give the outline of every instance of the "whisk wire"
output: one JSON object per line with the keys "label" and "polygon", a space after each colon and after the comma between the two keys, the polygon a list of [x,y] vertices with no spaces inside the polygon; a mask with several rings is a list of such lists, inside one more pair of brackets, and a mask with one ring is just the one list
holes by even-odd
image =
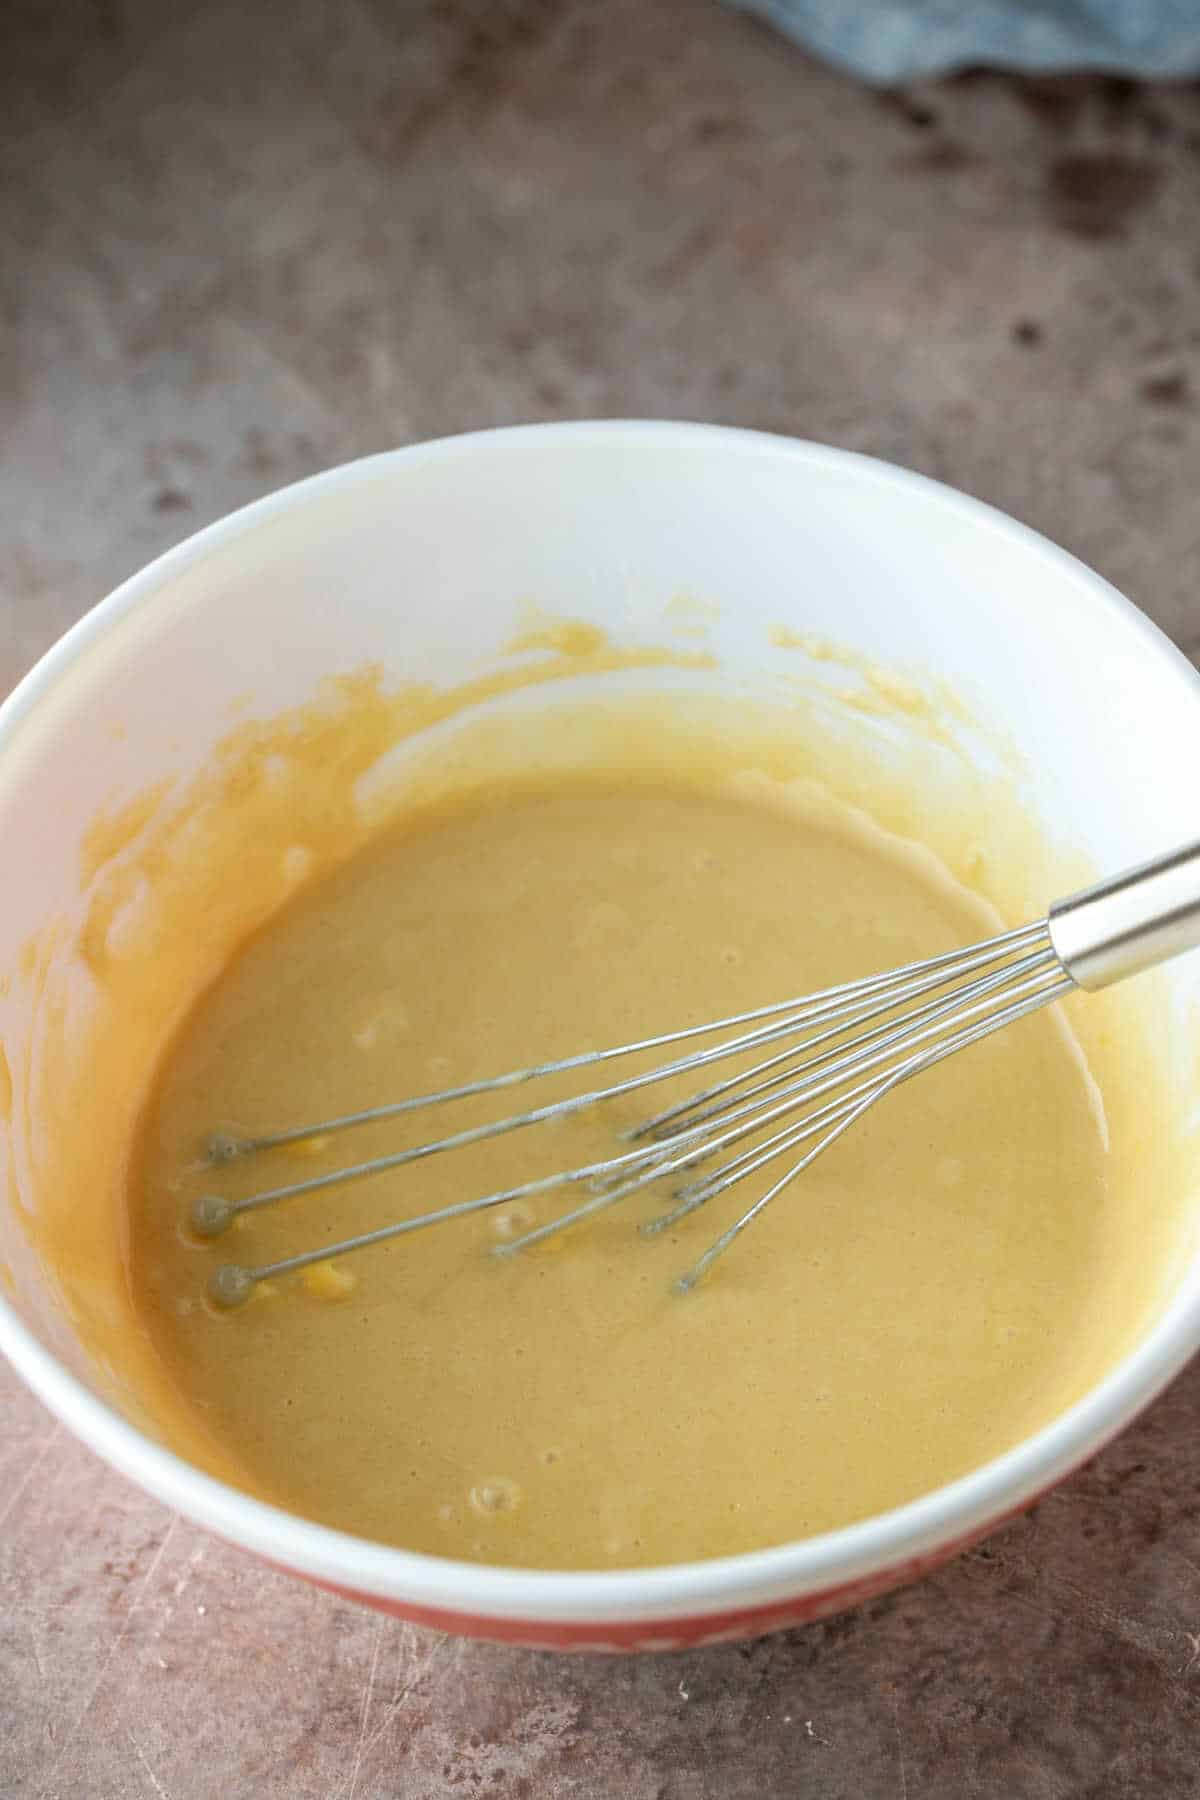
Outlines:
{"label": "whisk wire", "polygon": [[624,1134],[630,1150],[449,1205],[253,1268],[226,1264],[215,1271],[209,1291],[223,1305],[237,1304],[262,1280],[518,1200],[586,1182],[594,1190],[586,1200],[496,1249],[507,1256],[523,1251],[640,1191],[710,1162],[749,1139],[757,1141],[675,1192],[675,1206],[641,1228],[651,1234],[672,1225],[712,1198],[806,1144],[810,1147],[717,1240],[679,1283],[691,1288],[749,1223],[887,1092],[944,1057],[1060,996],[1074,984],[1055,953],[1046,920],[975,945],[814,994],[697,1025],[265,1136],[214,1141],[209,1160],[221,1162],[566,1073],[720,1033],[735,1034],[603,1087],[241,1198],[205,1195],[192,1207],[192,1227],[202,1236],[218,1236],[237,1215],[407,1166],[433,1156],[566,1116],[787,1039],[783,1048],[661,1111]]}
{"label": "whisk wire", "polygon": [[[801,1058],[813,1081],[822,1068],[831,1074],[846,1066],[870,1066],[862,1062],[862,1055],[872,1044],[884,1049],[909,1034],[912,1027],[926,1020],[936,1020],[958,1010],[963,1003],[1009,982],[1013,977],[1054,962],[1053,952],[1047,947],[1029,955],[939,1001],[932,1001],[906,1015],[901,1025],[881,1025],[855,1039],[853,1051],[831,1049],[809,1060],[807,1053],[821,1043],[844,1037],[851,1023],[858,1024],[893,1013],[902,996],[846,1020],[820,1034],[804,1040],[710,1090],[710,1095],[733,1091],[727,1102],[697,1111],[692,1110],[704,1096],[682,1103],[663,1118],[689,1119],[693,1125],[722,1116],[732,1106],[786,1084],[794,1070],[786,1067]],[[784,1063],[779,1073],[737,1094],[736,1090],[746,1081]],[[642,1127],[637,1135],[644,1136],[650,1128]],[[794,1091],[804,1093],[803,1084]],[[915,986],[910,992],[925,991]]]}
{"label": "whisk wire", "polygon": [[[909,1057],[900,1067],[857,1085],[798,1124],[782,1130],[696,1186],[684,1198],[685,1204],[643,1228],[647,1233],[677,1222],[704,1202],[818,1133],[828,1133],[792,1173],[808,1167],[850,1124],[900,1081],[1020,1016],[1047,1003],[1073,984],[1064,976],[1051,989],[1042,985],[1045,975],[1053,969],[1053,959],[1047,955],[1033,975],[1008,991],[1019,1003],[984,1021],[982,1026],[957,1032],[947,1044]],[[655,1163],[604,1193],[501,1247],[507,1256],[539,1243],[697,1160],[704,1160],[795,1111],[802,1105],[844,1085],[848,1071],[815,1084],[801,1081],[783,1100],[765,1112],[750,1106],[737,1126],[709,1139],[703,1127],[694,1127],[670,1142],[690,1144],[684,1155]],[[857,1064],[855,1073],[889,1059],[891,1052],[883,1050]],[[978,1016],[991,1003],[986,999],[956,1014],[961,1021]],[[904,1036],[909,1047],[928,1038],[934,1027]]]}
{"label": "whisk wire", "polygon": [[[1067,993],[1075,984],[1065,973],[1046,987],[1040,987],[1019,1002],[903,1064],[839,1117],[813,1149],[782,1175],[742,1216],[726,1229],[677,1283],[680,1292],[690,1291],[747,1226],[763,1212],[768,1205],[863,1115],[891,1090],[945,1058],[1020,1019]],[[702,1195],[690,1197],[688,1211],[732,1185],[729,1179],[715,1180]],[[790,1146],[782,1146],[769,1155],[751,1163],[741,1174],[749,1174]],[[801,1128],[792,1139],[793,1147],[807,1135]]]}

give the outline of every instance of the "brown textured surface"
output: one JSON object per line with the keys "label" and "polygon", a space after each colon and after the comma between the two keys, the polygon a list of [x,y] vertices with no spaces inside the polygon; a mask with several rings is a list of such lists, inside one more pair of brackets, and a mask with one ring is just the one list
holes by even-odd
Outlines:
{"label": "brown textured surface", "polygon": [[[903,95],[875,96],[815,67],[745,19],[698,0],[268,0],[9,2],[0,15],[0,688],[114,582],[192,528],[285,481],[361,452],[448,430],[529,418],[618,413],[714,418],[824,438],[920,467],[992,500],[1065,543],[1119,583],[1199,658],[1200,94],[1103,80],[1010,81],[982,74]],[[405,1629],[271,1574],[165,1514],[73,1445],[7,1372],[0,1372],[0,1795],[51,1800],[500,1795],[692,1800],[803,1794],[819,1800],[1146,1800],[1200,1793],[1200,1375],[1195,1368],[1117,1445],[1020,1523],[922,1585],[828,1624],[752,1645],[675,1658],[581,1662],[461,1644]]]}

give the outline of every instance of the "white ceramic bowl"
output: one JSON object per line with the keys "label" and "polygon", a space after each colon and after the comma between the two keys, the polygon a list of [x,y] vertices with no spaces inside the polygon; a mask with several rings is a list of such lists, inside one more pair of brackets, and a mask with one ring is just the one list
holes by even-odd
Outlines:
{"label": "white ceramic bowl", "polygon": [[[1029,760],[1029,806],[1100,868],[1115,868],[1195,836],[1200,679],[1134,607],[1068,555],[993,511],[931,482],[851,454],[747,433],[686,425],[605,423],[541,427],[467,436],[371,458],[277,493],[200,533],[130,580],[57,644],[0,710],[0,975],[42,922],[67,905],[77,885],[78,851],[93,815],[166,769],[195,768],[228,726],[230,704],[249,689],[264,714],[308,698],[321,676],[377,660],[394,676],[448,683],[500,652],[519,602],[598,622],[631,644],[661,637],[664,602],[682,591],[713,603],[718,654],[751,678],[767,656],[768,627],[790,622],[885,664],[928,667],[966,696],[976,717],[1021,745]],[[336,1533],[255,1501],[190,1466],[108,1405],[82,1345],[57,1310],[53,1283],[21,1256],[14,1196],[0,1193],[0,1258],[24,1270],[0,1312],[0,1346],[46,1405],[96,1452],[171,1507],[285,1569],[415,1620],[462,1632],[560,1647],[653,1648],[751,1634],[848,1605],[931,1566],[1060,1480],[1148,1403],[1200,1344],[1200,1268],[1185,1269],[1169,1302],[1130,1354],[1065,1416],[985,1467],[900,1509],[827,1535],[736,1558],[634,1572],[563,1574],[492,1569],[416,1555]],[[1161,1029],[1167,1042],[1197,993],[1188,958],[1165,982]],[[21,1067],[20,1019],[0,1008],[0,1040]]]}

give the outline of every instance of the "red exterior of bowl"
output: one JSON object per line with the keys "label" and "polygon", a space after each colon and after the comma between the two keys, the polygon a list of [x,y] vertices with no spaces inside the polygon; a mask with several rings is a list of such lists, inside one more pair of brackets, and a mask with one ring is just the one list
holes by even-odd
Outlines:
{"label": "red exterior of bowl", "polygon": [[[434,1631],[543,1650],[597,1653],[663,1652],[697,1648],[758,1637],[815,1621],[859,1605],[920,1578],[978,1542],[1040,1499],[1040,1494],[1002,1517],[921,1557],[912,1558],[862,1578],[787,1601],[677,1619],[611,1624],[512,1620],[410,1605],[308,1576],[302,1577],[341,1597]],[[273,1562],[271,1566],[293,1576],[304,1573]]]}

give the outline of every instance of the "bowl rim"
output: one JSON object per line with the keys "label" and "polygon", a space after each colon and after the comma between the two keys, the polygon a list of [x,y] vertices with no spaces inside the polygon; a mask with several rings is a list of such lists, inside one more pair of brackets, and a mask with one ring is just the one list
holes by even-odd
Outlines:
{"label": "bowl rim", "polygon": [[[491,1566],[426,1555],[333,1530],[255,1498],[200,1470],[138,1429],[63,1366],[0,1295],[0,1349],[49,1410],[103,1460],[168,1506],[220,1536],[295,1572],[369,1597],[479,1620],[555,1625],[668,1623],[820,1594],[917,1561],[982,1531],[1030,1502],[1101,1448],[1155,1398],[1200,1347],[1200,1259],[1194,1259],[1164,1311],[1140,1340],[1076,1404],[1033,1435],[960,1478],[900,1506],[833,1531],[733,1556],[645,1568],[574,1572]],[[519,426],[461,433],[370,455],[291,484],[226,515],[174,546],[127,579],[56,641],[0,706],[0,762],[24,726],[97,645],[132,614],[152,606],[182,571],[310,502],[426,464],[534,448],[618,446],[678,453],[696,450],[770,459],[903,493],[1021,546],[1141,638],[1140,654],[1158,664],[1160,677],[1184,686],[1200,721],[1200,675],[1158,627],[1088,566],[1017,520],[936,480],[860,453],[769,433],[692,422],[609,420]]]}

